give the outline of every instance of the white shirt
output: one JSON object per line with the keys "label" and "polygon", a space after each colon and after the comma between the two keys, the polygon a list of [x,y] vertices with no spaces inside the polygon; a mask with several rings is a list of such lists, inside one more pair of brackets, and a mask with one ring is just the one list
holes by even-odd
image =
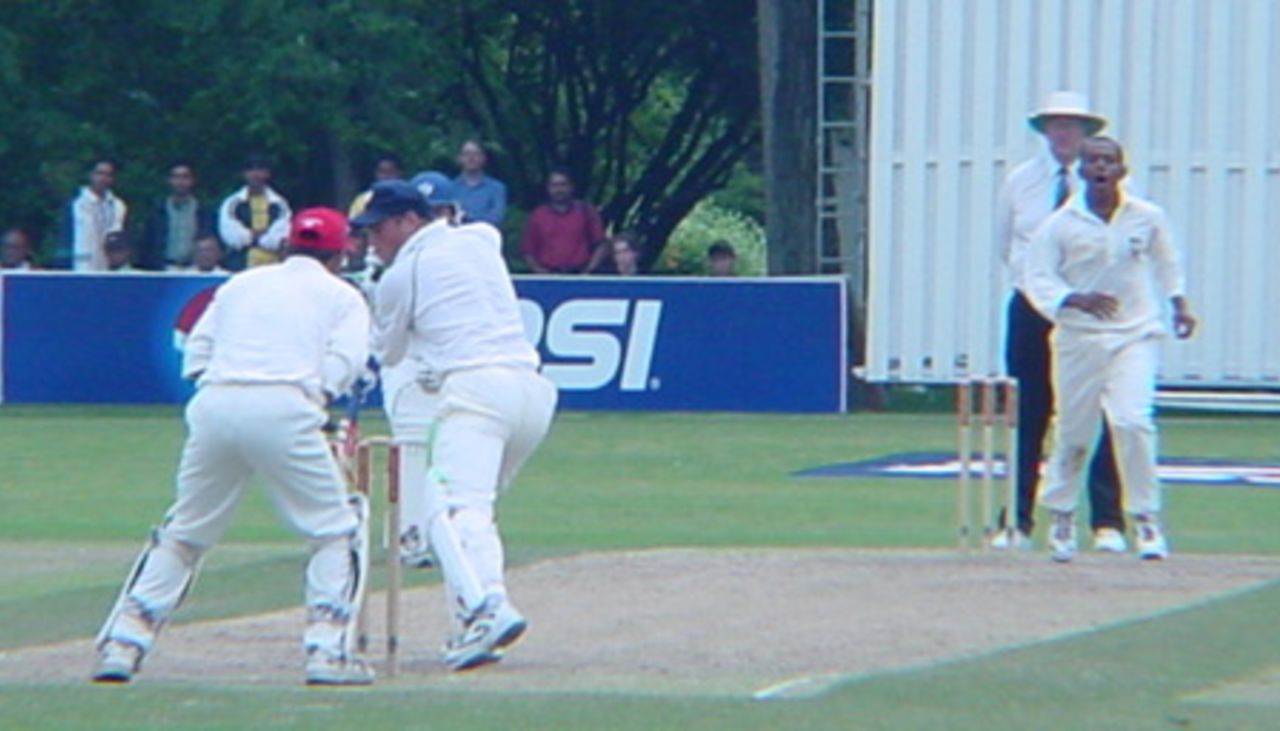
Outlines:
{"label": "white shirt", "polygon": [[295,254],[281,263],[253,268],[230,278],[218,290],[188,338],[184,354],[183,375],[190,378],[202,373],[198,385],[225,384],[296,384],[312,398],[344,394],[364,369],[368,356],[369,310],[358,292],[312,258]]}
{"label": "white shirt", "polygon": [[[242,250],[252,244],[253,232],[235,216],[237,205],[248,202],[250,195],[249,188],[245,186],[224,200],[219,209],[218,232],[224,243],[232,250]],[[287,201],[269,186],[264,191],[268,206],[277,205],[282,210],[280,214],[259,237],[257,244],[260,248],[273,251],[280,251],[287,238],[292,214]]]}
{"label": "white shirt", "polygon": [[233,273],[220,266],[216,266],[212,269],[207,271],[203,271],[194,266],[187,267],[172,267],[167,270],[188,274],[201,275],[229,275]]}
{"label": "white shirt", "polygon": [[[1007,176],[997,201],[996,234],[1002,259],[1008,270],[1013,288],[1025,293],[1025,251],[1040,225],[1054,212],[1061,171],[1063,167],[1045,146],[1039,154],[1019,164]],[[1065,181],[1073,194],[1079,186],[1077,160],[1066,167]]]}
{"label": "white shirt", "polygon": [[377,327],[375,342],[384,365],[394,366],[406,356],[422,364],[426,371],[442,378],[454,371],[487,366],[505,366],[535,369],[540,365],[537,353],[526,340],[517,298],[501,250],[501,236],[495,228],[483,223],[454,226],[438,220],[419,230],[407,241],[379,281],[376,293]]}
{"label": "white shirt", "polygon": [[[1167,332],[1164,303],[1170,298],[1183,295],[1185,286],[1179,253],[1173,244],[1164,211],[1155,204],[1124,193],[1109,223],[1089,210],[1082,190],[1046,221],[1027,250],[1026,293],[1039,311],[1060,326],[1091,331]],[[1062,308],[1063,301],[1072,293],[1102,292],[1117,298],[1119,309],[1114,318],[1102,320],[1076,308]]]}
{"label": "white shirt", "polygon": [[70,210],[73,266],[74,271],[105,271],[107,266],[103,243],[107,234],[122,230],[125,224],[127,209],[126,204],[109,190],[100,198],[89,187],[83,187],[77,197],[72,201]]}

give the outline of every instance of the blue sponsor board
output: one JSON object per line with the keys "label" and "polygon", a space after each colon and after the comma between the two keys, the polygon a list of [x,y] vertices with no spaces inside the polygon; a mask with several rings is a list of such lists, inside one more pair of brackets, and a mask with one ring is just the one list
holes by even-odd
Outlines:
{"label": "blue sponsor board", "polygon": [[222,277],[117,274],[110,276],[39,273],[0,277],[3,288],[3,396],[8,403],[170,403],[183,401],[192,393],[192,386],[181,378],[181,354],[176,345],[179,318],[188,304],[223,281]]}
{"label": "blue sponsor board", "polygon": [[[526,332],[544,359],[544,373],[561,388],[561,406],[572,409],[705,410],[819,412],[845,409],[846,334],[844,285],[839,278],[710,280],[681,278],[568,278],[528,277],[516,280]],[[15,403],[172,403],[188,398],[192,386],[180,380],[180,342],[220,278],[167,275],[106,275],[46,274],[0,276],[0,304],[3,308],[3,399]]]}

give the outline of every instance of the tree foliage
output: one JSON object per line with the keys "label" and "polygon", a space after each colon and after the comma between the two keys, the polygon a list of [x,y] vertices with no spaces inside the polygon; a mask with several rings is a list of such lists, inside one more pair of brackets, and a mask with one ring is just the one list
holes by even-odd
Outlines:
{"label": "tree foliage", "polygon": [[514,0],[474,3],[458,2],[459,48],[466,82],[461,87],[467,119],[500,145],[511,161],[509,172],[526,206],[537,202],[547,170],[558,165],[570,168],[586,196],[601,202],[604,219],[615,227],[639,231],[648,242],[644,259],[652,262],[668,235],[700,199],[725,184],[736,165],[759,139],[754,12],[751,3],[574,0],[552,3],[531,3]]}
{"label": "tree foliage", "polygon": [[240,165],[248,152],[266,152],[275,162],[277,187],[296,204],[344,204],[365,181],[374,152],[397,150],[413,169],[448,161],[463,135],[477,134],[495,143],[495,168],[508,181],[514,203],[528,208],[540,199],[544,175],[555,164],[568,165],[614,227],[637,228],[658,245],[699,200],[720,187],[759,136],[751,3],[579,0],[551,3],[487,0],[424,3],[407,0],[203,0],[194,4],[163,0],[28,0],[0,18],[0,162],[8,173],[0,183],[0,221],[47,229],[57,207],[71,196],[90,159],[107,154],[123,162],[118,188],[138,213],[162,192],[164,171],[174,159],[192,160],[201,176],[204,196],[222,197],[238,184]]}
{"label": "tree foliage", "polygon": [[767,272],[764,228],[755,220],[742,212],[724,208],[708,199],[701,202],[677,226],[654,269],[654,273],[710,275],[708,248],[718,242],[730,243],[736,255],[736,274],[743,276],[764,276]]}

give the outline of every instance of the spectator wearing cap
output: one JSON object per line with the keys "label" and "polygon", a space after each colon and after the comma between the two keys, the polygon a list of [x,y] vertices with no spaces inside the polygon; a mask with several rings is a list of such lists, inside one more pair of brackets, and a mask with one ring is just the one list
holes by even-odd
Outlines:
{"label": "spectator wearing cap", "polygon": [[278,261],[290,225],[291,213],[289,205],[285,199],[268,185],[271,177],[271,168],[266,159],[259,155],[251,155],[246,161],[244,169],[245,186],[225,199],[219,209],[218,230],[220,237],[230,250],[225,262],[227,267],[233,271]]}
{"label": "spectator wearing cap", "polygon": [[736,250],[727,241],[721,240],[714,242],[707,250],[708,274],[715,277],[731,277],[736,275]]}
{"label": "spectator wearing cap", "polygon": [[[403,179],[403,170],[400,158],[392,153],[384,153],[377,158],[373,172],[373,182]],[[351,203],[348,210],[348,216],[353,219],[359,216],[364,210],[372,194],[372,187],[360,193]]]}
{"label": "spectator wearing cap", "polygon": [[521,250],[530,269],[541,274],[591,273],[599,267],[607,251],[601,244],[605,236],[600,216],[594,205],[574,198],[574,182],[567,170],[556,169],[549,174],[546,183],[548,202],[535,208],[529,217],[522,236]]}
{"label": "spectator wearing cap", "polygon": [[[1086,138],[1097,134],[1107,123],[1105,118],[1090,110],[1086,96],[1070,91],[1051,92],[1026,122],[1045,140],[1040,152],[1011,169],[999,194],[995,221],[1000,254],[1009,272],[1013,288],[1007,310],[1006,369],[1019,383],[1017,465],[1017,514],[1007,530],[993,541],[993,548],[1029,548],[1039,471],[1053,403],[1050,348],[1051,322],[1034,307],[1028,295],[1027,253],[1038,227],[1056,210],[1067,203],[1081,184],[1078,174],[1080,153]],[[1089,470],[1089,488],[1095,549],[1122,552],[1126,550],[1119,478],[1105,418],[1102,433]]]}
{"label": "spectator wearing cap", "polygon": [[416,174],[409,183],[416,188],[426,201],[433,219],[443,220],[454,226],[460,225],[464,219],[469,220],[461,203],[461,187],[442,172],[435,171],[427,171]]}
{"label": "spectator wearing cap", "polygon": [[153,208],[147,220],[140,255],[140,267],[150,270],[182,270],[192,266],[197,239],[212,233],[214,226],[214,212],[195,196],[196,177],[193,166],[186,161],[179,161],[170,166],[167,183],[170,191]]}
{"label": "spectator wearing cap", "polygon": [[488,223],[500,228],[506,212],[507,202],[507,190],[505,184],[487,174],[488,152],[479,140],[469,139],[461,144],[457,158],[460,173],[454,180],[458,187],[458,198],[466,220]]}
{"label": "spectator wearing cap", "polygon": [[34,262],[32,239],[29,233],[24,229],[15,226],[4,232],[2,242],[0,242],[0,269],[11,271],[31,271],[37,269]]}
{"label": "spectator wearing cap", "polygon": [[77,196],[68,203],[64,211],[63,222],[63,234],[64,244],[71,253],[73,269],[77,271],[103,271],[107,269],[107,260],[103,245],[108,234],[123,230],[126,222],[127,205],[112,192],[117,170],[116,162],[108,159],[101,159],[90,165],[88,185],[81,188]]}
{"label": "spectator wearing cap", "polygon": [[132,247],[125,233],[121,231],[116,231],[108,234],[104,242],[103,247],[106,260],[106,271],[114,273],[132,273],[137,271],[133,266],[133,254]]}

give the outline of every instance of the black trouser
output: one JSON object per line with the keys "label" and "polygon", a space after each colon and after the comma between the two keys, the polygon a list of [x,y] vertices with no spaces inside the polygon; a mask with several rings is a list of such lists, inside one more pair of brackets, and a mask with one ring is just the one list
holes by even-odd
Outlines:
{"label": "black trouser", "polygon": [[[1036,493],[1045,437],[1053,410],[1053,391],[1049,337],[1053,325],[1036,310],[1021,292],[1015,291],[1008,308],[1008,337],[1006,345],[1006,368],[1019,383],[1017,463],[1017,528],[1028,535],[1032,532]],[[1107,423],[1104,417],[1101,436],[1089,468],[1088,489],[1091,508],[1091,525],[1094,530],[1105,527],[1124,530],[1124,518],[1121,506],[1121,487]]]}

